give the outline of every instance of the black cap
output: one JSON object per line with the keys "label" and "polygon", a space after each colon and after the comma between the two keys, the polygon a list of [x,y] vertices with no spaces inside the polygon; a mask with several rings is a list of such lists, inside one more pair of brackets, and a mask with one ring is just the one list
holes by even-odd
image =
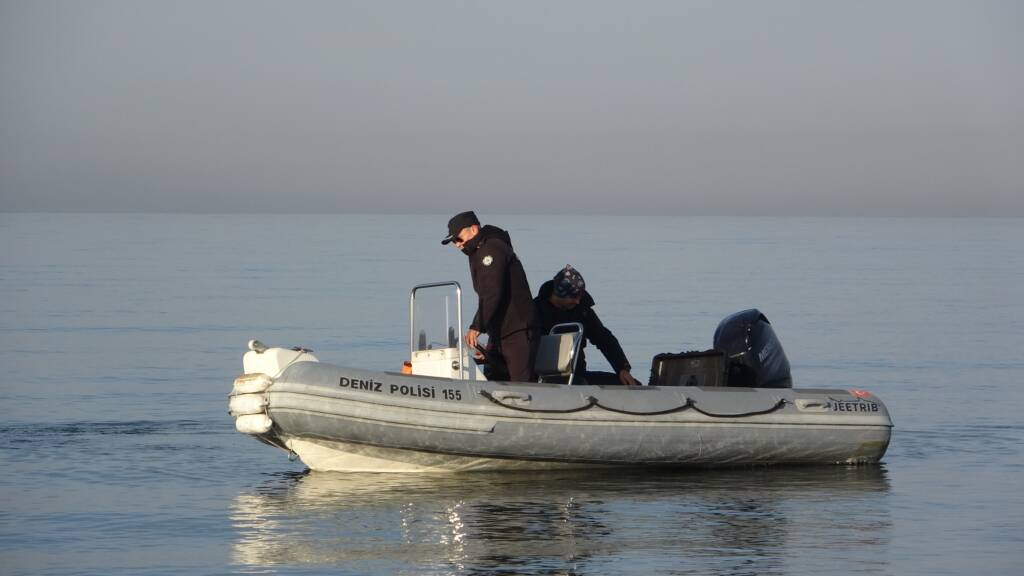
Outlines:
{"label": "black cap", "polygon": [[480,223],[477,217],[473,211],[467,211],[455,215],[448,221],[448,235],[441,242],[443,246],[455,240],[462,229],[474,225],[479,225]]}

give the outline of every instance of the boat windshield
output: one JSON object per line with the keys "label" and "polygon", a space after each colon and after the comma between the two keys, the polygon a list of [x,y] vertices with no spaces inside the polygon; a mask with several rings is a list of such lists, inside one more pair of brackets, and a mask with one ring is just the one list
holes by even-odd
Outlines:
{"label": "boat windshield", "polygon": [[412,304],[412,350],[417,351],[458,347],[461,330],[458,324],[459,320],[457,285],[445,285],[417,288]]}

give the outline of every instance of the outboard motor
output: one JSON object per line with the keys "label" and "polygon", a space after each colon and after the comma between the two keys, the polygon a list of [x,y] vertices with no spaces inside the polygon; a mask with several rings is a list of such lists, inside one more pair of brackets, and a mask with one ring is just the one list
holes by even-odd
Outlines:
{"label": "outboard motor", "polygon": [[735,313],[723,319],[715,331],[713,343],[714,349],[724,352],[726,359],[726,385],[732,387],[791,388],[792,384],[789,362],[779,341],[766,317],[756,308]]}

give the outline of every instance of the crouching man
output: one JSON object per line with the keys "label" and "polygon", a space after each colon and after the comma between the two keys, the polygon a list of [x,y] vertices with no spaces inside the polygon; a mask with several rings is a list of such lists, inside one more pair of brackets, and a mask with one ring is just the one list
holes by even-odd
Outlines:
{"label": "crouching man", "polygon": [[[595,302],[585,288],[583,277],[572,266],[568,265],[542,285],[534,302],[539,316],[542,333],[547,334],[555,324],[577,322],[583,326],[584,340],[581,344],[576,365],[574,383],[596,385],[642,385],[630,374],[631,366],[616,337],[603,324],[594,310]],[[593,343],[602,353],[614,369],[615,373],[587,371],[584,350],[587,341]]]}

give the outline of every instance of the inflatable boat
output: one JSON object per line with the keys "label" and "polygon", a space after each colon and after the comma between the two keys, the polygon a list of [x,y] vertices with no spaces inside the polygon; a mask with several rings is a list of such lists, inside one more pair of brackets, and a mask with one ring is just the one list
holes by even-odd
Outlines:
{"label": "inflatable boat", "polygon": [[877,464],[888,447],[893,423],[881,399],[864,390],[792,388],[787,357],[765,316],[754,309],[728,316],[717,329],[712,350],[655,355],[648,385],[636,387],[580,385],[574,362],[584,336],[579,325],[560,325],[541,338],[537,358],[538,382],[493,381],[472,361],[462,343],[461,289],[455,281],[414,287],[410,297],[410,357],[401,371],[375,371],[341,367],[322,362],[308,349],[269,347],[252,340],[243,358],[244,373],[235,380],[228,407],[238,430],[298,457],[313,471],[425,471],[522,470],[594,467],[709,467],[789,464]]}

